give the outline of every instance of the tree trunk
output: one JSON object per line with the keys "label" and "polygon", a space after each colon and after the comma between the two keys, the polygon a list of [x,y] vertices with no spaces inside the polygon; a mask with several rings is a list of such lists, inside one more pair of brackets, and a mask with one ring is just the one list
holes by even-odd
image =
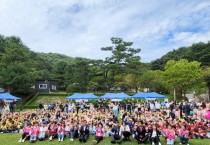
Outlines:
{"label": "tree trunk", "polygon": [[174,89],[174,101],[176,101],[176,89]]}
{"label": "tree trunk", "polygon": [[138,87],[135,87],[135,91],[137,94],[138,90]]}

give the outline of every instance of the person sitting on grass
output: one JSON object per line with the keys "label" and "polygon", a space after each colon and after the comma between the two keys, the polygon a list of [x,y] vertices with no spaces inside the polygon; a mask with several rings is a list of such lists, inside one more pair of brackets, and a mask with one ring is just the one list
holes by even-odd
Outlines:
{"label": "person sitting on grass", "polygon": [[33,123],[36,125],[32,126],[29,134],[30,134],[30,142],[32,143],[36,142],[37,138],[37,136],[38,136],[40,131],[40,127],[39,127],[37,122]]}
{"label": "person sitting on grass", "polygon": [[180,139],[180,144],[185,144],[189,145],[188,141],[189,139],[188,138],[189,134],[188,130],[187,130],[185,125],[182,125],[180,129],[179,130],[179,134],[178,135]]}
{"label": "person sitting on grass", "polygon": [[97,126],[96,122],[89,123],[91,124],[89,127],[90,135],[95,135],[96,133],[96,124]]}
{"label": "person sitting on grass", "polygon": [[120,132],[120,128],[118,120],[117,122],[116,120],[115,125],[113,125],[113,128],[111,130],[111,143],[113,144],[117,142],[115,141],[119,141],[121,139]]}
{"label": "person sitting on grass", "polygon": [[95,142],[95,144],[98,144],[101,140],[102,142],[104,134],[103,127],[102,123],[99,123],[96,129]]}
{"label": "person sitting on grass", "polygon": [[43,141],[45,139],[46,135],[46,131],[48,130],[48,127],[45,123],[41,125],[43,126],[40,127],[40,132],[39,137],[38,137],[40,141]]}
{"label": "person sitting on grass", "polygon": [[80,129],[79,131],[80,135],[80,137],[79,141],[82,142],[86,142],[89,136],[89,126],[87,125],[87,121],[85,120],[84,119],[83,124]]}
{"label": "person sitting on grass", "polygon": [[23,133],[19,141],[20,144],[22,142],[23,143],[27,138],[28,140],[30,135],[29,135],[31,128],[31,124],[27,123],[26,124],[26,125],[23,129]]}
{"label": "person sitting on grass", "polygon": [[57,136],[58,134],[58,142],[63,141],[64,137],[64,135],[65,129],[64,131],[65,127],[65,124],[63,123],[58,123]]}
{"label": "person sitting on grass", "polygon": [[49,137],[50,135],[49,140],[51,141],[53,141],[51,140],[57,137],[57,128],[58,128],[55,122],[53,122],[55,121],[51,122],[49,129]]}
{"label": "person sitting on grass", "polygon": [[131,134],[130,127],[129,126],[125,124],[125,123],[124,121],[120,127],[120,133],[121,139],[117,142],[120,144],[124,141],[128,141],[126,140],[130,141],[130,138],[129,138]]}
{"label": "person sitting on grass", "polygon": [[72,123],[70,130],[70,134],[69,135],[70,141],[73,141],[74,139],[74,138],[78,137],[78,127],[79,129],[77,122],[73,123],[75,124]]}
{"label": "person sitting on grass", "polygon": [[171,125],[168,125],[168,129],[166,133],[167,141],[167,145],[174,145],[175,137],[175,132]]}
{"label": "person sitting on grass", "polygon": [[135,139],[139,142],[137,143],[141,143],[143,139],[145,136],[146,131],[144,125],[143,127],[143,122],[142,121],[140,122],[136,122],[134,127],[133,130],[134,135]]}
{"label": "person sitting on grass", "polygon": [[159,136],[160,134],[159,130],[158,130],[156,125],[154,125],[153,124],[152,129],[150,133],[150,139],[152,143],[152,145],[159,144],[157,145],[161,145]]}

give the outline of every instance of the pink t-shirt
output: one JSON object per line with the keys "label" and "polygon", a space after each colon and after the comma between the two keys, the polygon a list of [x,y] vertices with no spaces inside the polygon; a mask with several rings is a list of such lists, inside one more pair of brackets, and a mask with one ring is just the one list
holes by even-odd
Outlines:
{"label": "pink t-shirt", "polygon": [[23,130],[23,131],[25,134],[29,134],[29,133],[31,129],[30,127],[25,127]]}
{"label": "pink t-shirt", "polygon": [[166,134],[167,138],[168,139],[173,140],[171,139],[175,139],[175,131],[173,130],[167,130]]}
{"label": "pink t-shirt", "polygon": [[50,132],[54,132],[52,133],[56,132],[57,126],[55,125],[56,126],[51,126],[50,128]]}
{"label": "pink t-shirt", "polygon": [[64,134],[64,129],[65,131],[64,127],[60,126],[59,125],[57,133],[60,134]]}
{"label": "pink t-shirt", "polygon": [[38,134],[40,129],[38,125],[37,127],[35,126],[31,128],[31,134],[29,135],[33,136],[37,136]]}
{"label": "pink t-shirt", "polygon": [[97,128],[96,131],[96,136],[104,136],[103,130],[101,128]]}

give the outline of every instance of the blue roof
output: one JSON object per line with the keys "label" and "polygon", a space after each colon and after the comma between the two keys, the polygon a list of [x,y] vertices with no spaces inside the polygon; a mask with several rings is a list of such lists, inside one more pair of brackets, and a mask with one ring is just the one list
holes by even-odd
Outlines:
{"label": "blue roof", "polygon": [[22,99],[17,97],[16,97],[8,93],[4,93],[0,94],[0,99],[3,100],[1,99],[10,100],[18,100],[18,101]]}
{"label": "blue roof", "polygon": [[67,97],[66,100],[71,100],[84,99],[100,99],[92,93],[80,94],[82,93],[76,93],[72,95]]}
{"label": "blue roof", "polygon": [[102,99],[121,99],[130,98],[130,96],[122,92],[123,93],[107,93],[100,98]]}
{"label": "blue roof", "polygon": [[141,92],[140,92],[136,93],[136,94],[131,97],[133,98],[145,98],[145,93]]}
{"label": "blue roof", "polygon": [[147,98],[166,98],[166,96],[159,94],[155,92],[149,92],[151,93],[147,93]]}
{"label": "blue roof", "polygon": [[166,98],[166,96],[159,94],[155,92],[147,92],[145,93],[143,92],[139,92],[132,97],[134,98]]}

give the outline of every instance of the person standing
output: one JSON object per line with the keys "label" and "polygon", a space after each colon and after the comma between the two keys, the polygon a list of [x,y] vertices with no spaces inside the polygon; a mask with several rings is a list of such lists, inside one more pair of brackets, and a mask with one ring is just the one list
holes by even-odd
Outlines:
{"label": "person standing", "polygon": [[118,112],[119,114],[118,109],[119,109],[117,103],[114,103],[113,107],[114,115],[117,116],[118,116]]}

